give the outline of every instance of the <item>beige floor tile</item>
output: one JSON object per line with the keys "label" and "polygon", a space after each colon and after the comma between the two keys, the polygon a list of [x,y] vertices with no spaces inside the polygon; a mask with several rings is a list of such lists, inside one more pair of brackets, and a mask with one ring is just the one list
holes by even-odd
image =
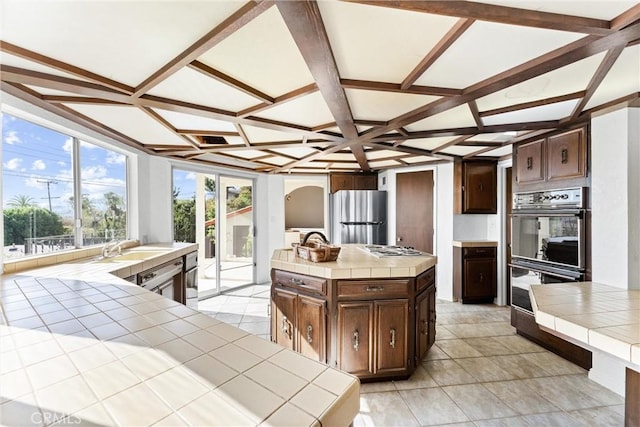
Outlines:
{"label": "beige floor tile", "polygon": [[441,386],[476,383],[478,381],[460,366],[455,360],[436,360],[432,361],[423,362],[423,365],[431,377]]}
{"label": "beige floor tile", "polygon": [[619,405],[624,403],[624,397],[623,397],[601,385],[589,380],[586,375],[567,375],[561,377],[560,380],[565,383],[569,384],[602,403],[603,406]]}
{"label": "beige floor tile", "polygon": [[567,411],[597,407],[602,405],[602,403],[585,393],[580,389],[562,380],[562,376],[556,376],[554,377],[548,377],[523,380],[529,387],[563,410]]}
{"label": "beige floor tile", "polygon": [[455,334],[448,329],[447,326],[441,325],[437,325],[436,328],[436,340],[445,340],[454,339],[458,338]]}
{"label": "beige floor tile", "polygon": [[166,405],[144,384],[138,384],[105,400],[104,405],[107,410],[117,423],[124,426],[137,426],[150,425],[164,418],[172,413],[172,410]]}
{"label": "beige floor tile", "polygon": [[419,365],[411,376],[411,377],[406,380],[400,380],[394,381],[395,388],[398,390],[406,390],[411,389],[424,388],[437,387],[438,385],[434,380],[429,374],[423,366]]}
{"label": "beige floor tile", "polygon": [[552,412],[550,413],[529,415],[523,416],[524,420],[528,423],[533,426],[566,426],[570,427],[575,426],[581,426],[585,424],[573,417],[566,413],[562,412]]}
{"label": "beige floor tile", "polygon": [[505,322],[494,322],[490,323],[469,324],[455,325],[447,325],[448,330],[459,338],[482,337],[488,337],[505,335],[508,336],[513,334],[516,330],[511,325]]}
{"label": "beige floor tile", "polygon": [[528,387],[524,381],[517,380],[515,381],[495,382],[483,384],[486,388],[519,414],[530,414],[559,411],[560,409],[542,395]]}
{"label": "beige floor tile", "polygon": [[484,356],[506,355],[518,353],[515,350],[508,348],[501,343],[494,337],[481,337],[479,338],[468,338],[464,339],[464,341]]}
{"label": "beige floor tile", "polygon": [[377,393],[391,391],[396,391],[395,385],[393,381],[386,381],[384,382],[362,383],[360,387],[360,394],[373,393]]}
{"label": "beige floor tile", "polygon": [[495,341],[499,342],[507,348],[515,352],[520,353],[547,352],[544,348],[516,334],[494,337],[493,337]]}
{"label": "beige floor tile", "polygon": [[522,354],[522,357],[535,364],[545,371],[549,372],[552,375],[581,374],[587,373],[584,369],[550,352],[542,352],[540,353],[536,353]]}
{"label": "beige floor tile", "polygon": [[550,376],[550,373],[543,369],[538,365],[525,358],[518,354],[513,355],[493,356],[488,358],[494,363],[516,378],[523,379]]}
{"label": "beige floor tile", "polygon": [[480,357],[482,354],[471,346],[461,339],[452,339],[437,342],[438,347],[452,358]]}
{"label": "beige floor tile", "polygon": [[[528,427],[531,425],[522,417],[506,417],[508,418],[503,418],[487,420],[476,420],[473,425],[477,427]],[[569,426],[563,426],[566,427],[571,427]]]}
{"label": "beige floor tile", "polygon": [[441,349],[440,348],[436,342],[427,353],[423,360],[423,361],[436,360],[446,359],[450,359],[450,356]]}
{"label": "beige floor tile", "polygon": [[401,391],[399,394],[422,426],[446,424],[469,421],[469,419],[450,397],[439,388],[423,389]]}
{"label": "beige floor tile", "polygon": [[[228,427],[231,426],[255,426],[255,422],[251,419],[242,411],[213,392],[209,392],[203,396],[187,405],[179,410],[178,414],[186,420],[190,425],[197,426]],[[216,412],[210,409],[216,407]]]}
{"label": "beige floor tile", "polygon": [[587,409],[572,411],[568,412],[568,415],[577,420],[589,426],[624,426],[624,405],[618,405],[616,406],[611,406]]}
{"label": "beige floor tile", "polygon": [[480,382],[512,380],[518,378],[487,357],[456,359],[456,361],[463,369],[469,373]]}
{"label": "beige floor tile", "polygon": [[353,427],[376,426],[419,426],[420,424],[398,392],[393,392],[371,393],[361,395],[360,400],[360,411],[354,420]]}
{"label": "beige floor tile", "polygon": [[470,384],[466,385],[460,385],[444,387],[442,389],[463,411],[471,420],[476,420],[498,418],[514,416],[518,414],[511,409],[481,384]]}
{"label": "beige floor tile", "polygon": [[194,379],[189,373],[190,369],[180,366],[162,373],[146,381],[145,384],[163,399],[165,403],[175,410],[180,408],[207,393],[209,389]]}

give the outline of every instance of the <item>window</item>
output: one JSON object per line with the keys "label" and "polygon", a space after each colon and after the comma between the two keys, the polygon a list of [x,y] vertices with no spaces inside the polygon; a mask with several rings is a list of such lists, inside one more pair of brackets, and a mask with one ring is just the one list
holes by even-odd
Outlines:
{"label": "window", "polygon": [[[2,169],[4,232],[4,260],[31,255],[43,254],[103,243],[113,238],[126,238],[126,156],[118,152],[106,149],[8,114],[2,114]],[[74,226],[76,217],[82,219],[82,228],[77,230]]]}

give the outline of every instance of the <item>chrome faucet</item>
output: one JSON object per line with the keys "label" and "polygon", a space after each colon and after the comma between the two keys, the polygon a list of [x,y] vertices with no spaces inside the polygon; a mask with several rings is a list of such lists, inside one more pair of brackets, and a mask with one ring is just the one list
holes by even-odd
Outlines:
{"label": "chrome faucet", "polygon": [[114,252],[117,252],[117,256],[121,254],[122,248],[125,245],[136,241],[131,240],[119,240],[115,239],[108,242],[103,246],[102,251],[102,257],[107,258],[115,256]]}

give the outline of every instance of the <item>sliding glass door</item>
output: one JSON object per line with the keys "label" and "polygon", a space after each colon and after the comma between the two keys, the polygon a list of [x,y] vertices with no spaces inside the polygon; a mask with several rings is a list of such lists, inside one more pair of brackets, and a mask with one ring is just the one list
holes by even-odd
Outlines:
{"label": "sliding glass door", "polygon": [[253,179],[215,174],[203,174],[174,169],[174,241],[191,241],[199,244],[199,256],[198,299],[202,300],[239,287],[255,283],[254,226],[253,192],[254,186]]}

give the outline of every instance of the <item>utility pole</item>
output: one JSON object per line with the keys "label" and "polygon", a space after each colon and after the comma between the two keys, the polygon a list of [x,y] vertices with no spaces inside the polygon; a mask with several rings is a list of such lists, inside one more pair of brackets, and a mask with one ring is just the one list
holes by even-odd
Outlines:
{"label": "utility pole", "polygon": [[[51,200],[52,198],[50,192],[50,185],[53,184],[57,184],[58,182],[59,181],[51,180],[37,180],[38,183],[46,183],[47,187],[48,198],[49,208],[50,212],[52,212],[52,207]],[[60,198],[58,197],[52,197],[55,198]]]}

